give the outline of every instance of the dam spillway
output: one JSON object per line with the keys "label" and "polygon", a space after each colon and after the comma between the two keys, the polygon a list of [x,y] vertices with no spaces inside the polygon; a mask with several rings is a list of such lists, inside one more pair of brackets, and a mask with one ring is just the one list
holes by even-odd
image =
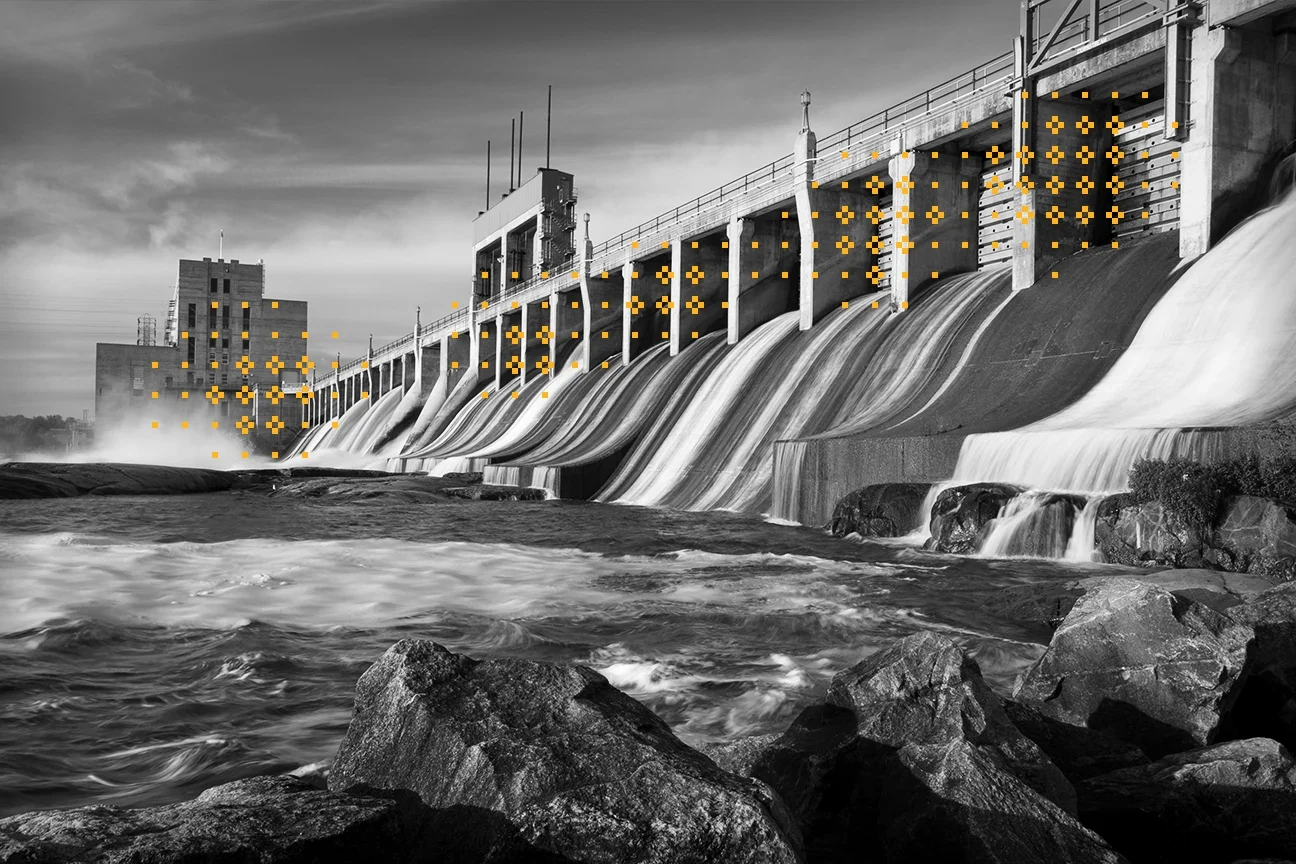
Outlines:
{"label": "dam spillway", "polygon": [[[1280,418],[1296,396],[1279,360],[1287,345],[1281,332],[1249,340],[1266,319],[1290,320],[1282,293],[1290,201],[1237,226],[1261,205],[1274,167],[1296,136],[1296,27],[1289,2],[1079,3],[1028,0],[1013,51],[822,140],[810,129],[808,93],[794,152],[619,236],[578,248],[573,176],[545,169],[477,219],[473,302],[317,379],[294,458],[358,458],[401,470],[483,469],[493,482],[544,486],[558,496],[691,509],[735,509],[818,526],[849,491],[875,483],[1003,480],[1039,488],[1095,493],[1123,488],[1125,472],[1138,456],[1182,454],[1209,459],[1260,447],[1256,426]],[[1192,330],[1197,349],[1171,343]]]}

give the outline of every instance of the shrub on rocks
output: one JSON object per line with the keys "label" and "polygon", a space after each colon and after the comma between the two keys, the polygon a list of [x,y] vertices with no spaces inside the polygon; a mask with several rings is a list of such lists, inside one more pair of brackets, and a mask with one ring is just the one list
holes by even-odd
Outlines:
{"label": "shrub on rocks", "polygon": [[977,665],[946,637],[923,631],[906,638],[834,678],[824,704],[805,709],[784,735],[771,744],[752,769],[753,776],[764,780],[783,796],[802,827],[810,862],[860,861],[1113,862],[1121,859],[1099,838],[1066,813],[1071,803],[1070,785],[1039,748],[1012,725],[995,695],[982,682]]}
{"label": "shrub on rocks", "polygon": [[1128,475],[1132,492],[1109,497],[1100,504],[1095,531],[1096,548],[1106,562],[1126,564],[1164,564],[1176,567],[1202,567],[1260,574],[1290,580],[1296,577],[1296,456],[1283,456],[1263,459],[1254,456],[1206,465],[1183,458],[1139,460]]}
{"label": "shrub on rocks", "polygon": [[1253,636],[1251,628],[1201,604],[1145,582],[1112,578],[1080,598],[1055,633],[1045,654],[1026,672],[1013,696],[1051,719],[1105,731],[1137,745],[1153,758],[1215,742],[1223,720],[1240,692],[1247,670],[1247,655]]}
{"label": "shrub on rocks", "polygon": [[1202,864],[1227,864],[1243,857],[1290,857],[1296,850],[1296,765],[1289,751],[1276,741],[1254,737],[1169,756],[1148,765],[1128,768],[1078,783],[1081,820],[1107,838],[1133,864],[1193,861]]}
{"label": "shrub on rocks", "polygon": [[515,660],[475,661],[427,641],[404,640],[391,648],[359,681],[354,716],[328,778],[330,789],[372,788],[413,790],[430,809],[428,828],[443,861],[711,862],[800,862],[800,838],[781,801],[761,783],[727,773],[677,739],[661,719],[588,668]]}

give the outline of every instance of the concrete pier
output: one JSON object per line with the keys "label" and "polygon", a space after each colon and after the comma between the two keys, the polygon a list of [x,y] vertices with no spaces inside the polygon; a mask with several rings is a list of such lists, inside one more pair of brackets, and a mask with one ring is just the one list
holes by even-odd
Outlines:
{"label": "concrete pier", "polygon": [[1181,222],[1181,256],[1189,259],[1203,253],[1256,206],[1264,190],[1255,187],[1264,167],[1278,151],[1296,140],[1296,12],[1288,12],[1278,17],[1264,18],[1237,26],[1197,27],[1191,34],[1191,133],[1183,147],[1183,216]]}
{"label": "concrete pier", "polygon": [[[471,368],[476,382],[509,385],[558,372],[632,363],[666,341],[673,356],[706,334],[724,329],[731,345],[781,314],[797,310],[803,331],[857,298],[889,290],[891,310],[903,314],[924,286],[964,272],[1010,264],[1012,290],[1062,290],[1079,257],[1119,253],[1170,232],[1181,257],[1199,256],[1261,203],[1275,162],[1296,145],[1296,0],[1219,0],[1122,5],[1114,0],[1028,0],[1011,51],[829,135],[812,131],[806,92],[792,152],[595,246],[587,235],[578,250],[573,175],[545,169],[474,220],[473,302],[431,325],[422,344],[439,348],[432,361],[409,339],[374,351],[361,375],[352,364],[320,377],[308,416],[318,423],[334,419],[358,398],[378,399],[395,387],[411,387],[421,365],[434,362],[449,389]],[[877,442],[857,451],[885,463]],[[939,292],[922,292],[921,302],[942,303]]]}
{"label": "concrete pier", "polygon": [[961,158],[958,152],[934,150],[927,151],[911,150],[892,157],[888,164],[888,174],[893,185],[893,241],[895,250],[891,265],[892,309],[907,310],[912,290],[926,282],[977,269],[977,223],[968,216],[975,211],[979,164]]}
{"label": "concrete pier", "polygon": [[524,366],[526,332],[524,328],[524,306],[520,308],[504,312],[498,319],[501,338],[497,339],[496,388],[502,392],[517,380],[520,381]]}
{"label": "concrete pier", "polygon": [[728,249],[730,243],[724,230],[672,242],[669,321],[670,351],[672,357],[706,334],[727,328],[728,316],[726,309],[729,294]]}
{"label": "concrete pier", "polygon": [[799,222],[794,201],[785,201],[769,211],[731,219],[726,230],[728,242],[728,307],[727,312],[728,344],[735,344],[759,326],[787,312],[799,308],[801,276],[800,264],[801,242]]}
{"label": "concrete pier", "polygon": [[1018,138],[1018,143],[1034,152],[1029,162],[1015,156],[1015,182],[1022,196],[1014,214],[1013,237],[1014,290],[1029,287],[1041,278],[1051,278],[1055,263],[1079,251],[1110,240],[1113,216],[1110,179],[1117,167],[1112,160],[1112,105],[1107,101],[1027,93],[1024,113],[1035,134]]}
{"label": "concrete pier", "polygon": [[582,293],[578,284],[571,289],[563,291],[554,295],[557,299],[552,308],[551,327],[555,333],[554,348],[553,375],[566,368],[582,370],[588,368],[581,348],[587,343],[587,335],[583,330],[585,322],[585,314]]}
{"label": "concrete pier", "polygon": [[828,313],[850,299],[868,293],[871,282],[868,275],[873,260],[867,244],[872,232],[865,214],[876,201],[876,196],[864,189],[861,183],[844,180],[825,186],[815,181],[797,189],[796,206],[801,247],[799,289],[800,329],[808,329]]}
{"label": "concrete pier", "polygon": [[623,273],[626,313],[623,326],[624,338],[624,357],[627,365],[646,350],[670,338],[671,270],[671,257],[668,253],[631,261],[623,266]]}
{"label": "concrete pier", "polygon": [[625,321],[624,292],[624,279],[621,273],[604,269],[598,272],[586,272],[583,284],[585,330],[589,335],[587,343],[587,363],[590,368],[605,368],[624,351],[624,336],[623,329]]}

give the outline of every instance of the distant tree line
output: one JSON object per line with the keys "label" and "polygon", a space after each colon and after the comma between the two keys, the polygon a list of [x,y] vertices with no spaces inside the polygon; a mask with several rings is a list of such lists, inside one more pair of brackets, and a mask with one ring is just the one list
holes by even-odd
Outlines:
{"label": "distant tree line", "polygon": [[0,454],[15,454],[24,452],[61,450],[66,448],[68,439],[67,428],[76,421],[72,418],[55,415],[44,415],[32,417],[21,415],[0,416]]}

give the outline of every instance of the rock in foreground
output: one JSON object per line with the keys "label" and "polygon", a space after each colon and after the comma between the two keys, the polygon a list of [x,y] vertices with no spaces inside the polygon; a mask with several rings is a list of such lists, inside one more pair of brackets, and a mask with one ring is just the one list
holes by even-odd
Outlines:
{"label": "rock in foreground", "polygon": [[781,801],[760,783],[729,774],[678,740],[661,719],[588,668],[512,660],[476,662],[428,641],[405,640],[392,647],[359,681],[354,717],[330,773],[329,787],[339,792],[356,786],[413,790],[430,809],[429,830],[443,861],[523,861],[546,860],[605,862],[800,862],[799,839]]}
{"label": "rock in foreground", "polygon": [[292,776],[251,778],[208,789],[195,800],[175,805],[135,810],[104,806],[92,806],[73,810],[34,812],[0,820],[0,862],[19,864],[168,864],[185,861],[206,864],[301,864],[305,862],[365,860],[398,862],[424,860],[429,850],[421,847],[418,826],[423,808],[414,794],[397,792],[384,797],[331,793]]}
{"label": "rock in foreground", "polygon": [[219,470],[150,465],[106,463],[10,463],[0,467],[0,499],[58,498],[93,495],[185,494],[224,491],[234,488],[239,482],[239,475]]}
{"label": "rock in foreground", "polygon": [[1270,739],[1252,738],[1170,756],[1150,765],[1125,769],[1078,784],[1082,819],[1114,844],[1134,864],[1189,861],[1205,864],[1227,864],[1241,857],[1289,857],[1296,852],[1296,764],[1287,750]]}
{"label": "rock in foreground", "polygon": [[450,487],[443,490],[450,496],[467,500],[504,501],[528,501],[545,500],[547,496],[545,489],[522,487],[502,486],[481,484],[472,486],[460,487]]}
{"label": "rock in foreground", "polygon": [[1112,578],[1079,599],[1056,632],[1046,653],[1026,672],[1014,696],[1055,720],[1108,732],[1143,749],[1152,758],[1213,743],[1225,717],[1241,691],[1247,669],[1247,652],[1253,637],[1252,629],[1203,605],[1144,582]]}
{"label": "rock in foreground", "polygon": [[995,862],[1005,864],[1120,861],[1119,856],[1058,806],[1073,807],[1074,790],[1048,758],[1010,723],[998,699],[983,682],[975,663],[946,637],[920,631],[835,677],[824,705],[805,709],[786,733],[763,754],[751,772],[780,792],[797,818],[812,862],[885,861]]}

